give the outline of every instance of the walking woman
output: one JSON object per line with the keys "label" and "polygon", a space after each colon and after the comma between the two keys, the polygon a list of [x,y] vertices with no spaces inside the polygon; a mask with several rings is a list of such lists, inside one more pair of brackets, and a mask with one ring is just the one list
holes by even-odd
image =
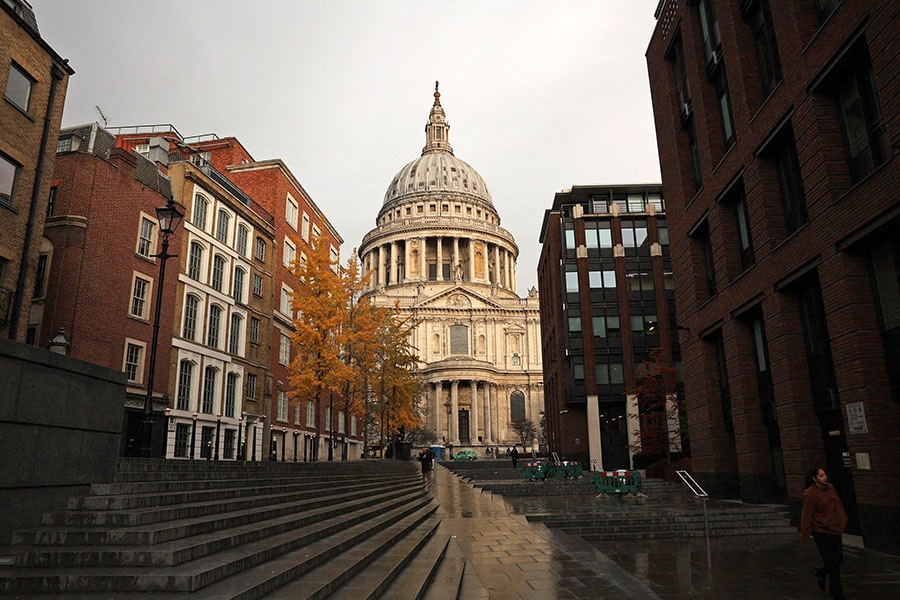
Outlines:
{"label": "walking woman", "polygon": [[829,482],[824,468],[817,467],[809,471],[806,482],[807,486],[802,499],[801,530],[801,544],[807,545],[811,534],[824,564],[824,568],[816,570],[819,588],[824,590],[828,578],[830,595],[837,600],[846,600],[841,584],[840,567],[843,560],[842,536],[847,523],[847,518],[840,499],[835,489]]}

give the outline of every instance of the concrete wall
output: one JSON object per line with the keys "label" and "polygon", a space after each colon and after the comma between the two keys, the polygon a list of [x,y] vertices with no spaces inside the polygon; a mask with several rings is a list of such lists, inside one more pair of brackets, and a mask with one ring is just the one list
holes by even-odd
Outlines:
{"label": "concrete wall", "polygon": [[90,483],[113,481],[119,447],[125,395],[125,374],[120,372],[5,339],[0,339],[0,452],[3,462],[0,476],[0,547],[9,544],[12,531],[37,525],[42,513],[62,509],[68,497],[87,493]]}

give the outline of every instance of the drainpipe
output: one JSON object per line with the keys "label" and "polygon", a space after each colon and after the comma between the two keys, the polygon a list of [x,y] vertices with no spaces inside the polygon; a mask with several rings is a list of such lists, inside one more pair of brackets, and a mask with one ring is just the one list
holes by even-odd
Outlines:
{"label": "drainpipe", "polygon": [[15,340],[22,309],[22,298],[24,293],[29,255],[29,249],[33,235],[42,175],[45,156],[47,152],[47,144],[50,134],[52,115],[58,83],[63,79],[65,73],[54,63],[51,70],[50,90],[41,141],[41,150],[38,157],[23,246],[22,256],[11,314],[9,334],[9,338]]}

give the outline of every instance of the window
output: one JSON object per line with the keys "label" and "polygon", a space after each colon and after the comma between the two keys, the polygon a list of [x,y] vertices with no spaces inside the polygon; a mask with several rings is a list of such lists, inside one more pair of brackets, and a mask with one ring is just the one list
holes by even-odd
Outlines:
{"label": "window", "polygon": [[583,382],[584,378],[584,356],[572,356],[570,359],[571,362],[572,376],[575,381]]}
{"label": "window", "polygon": [[228,213],[223,210],[219,210],[216,233],[216,239],[223,243],[228,243],[228,236],[230,221],[230,217]]}
{"label": "window", "polygon": [[571,250],[576,249],[576,244],[575,233],[573,229],[564,229],[564,236],[565,248]]}
{"label": "window", "polygon": [[307,213],[304,212],[302,216],[302,225],[301,234],[303,241],[309,243],[310,225],[310,219]]}
{"label": "window", "polygon": [[634,252],[629,252],[629,248],[644,248],[649,252],[649,243],[647,224],[647,220],[621,220],[621,226],[623,245],[627,253],[633,254]]}
{"label": "window", "polygon": [[207,335],[207,345],[214,348],[218,348],[219,344],[219,338],[222,308],[218,306],[214,305],[210,307],[209,319],[209,323]]}
{"label": "window", "polygon": [[[337,273],[339,269],[339,254],[337,248],[332,245],[329,250],[330,267],[333,272]],[[305,263],[305,256],[304,261]]]}
{"label": "window", "polygon": [[613,247],[610,225],[608,222],[599,222],[595,224],[590,224],[586,223],[585,228],[585,240],[586,248],[590,250],[601,248],[605,249],[609,249]]}
{"label": "window", "polygon": [[23,69],[13,62],[10,66],[9,75],[5,95],[6,99],[27,114],[30,108],[30,103],[34,81]]}
{"label": "window", "polygon": [[655,315],[639,315],[631,315],[631,329],[633,333],[641,335],[654,336],[659,335],[659,330],[657,316]]}
{"label": "window", "polygon": [[326,409],[325,426],[325,431],[331,431],[333,426],[332,421],[332,407],[327,405]]}
{"label": "window", "polygon": [[565,285],[567,293],[577,293],[579,289],[578,280],[578,272],[568,271],[564,273],[565,279]]}
{"label": "window", "polygon": [[704,51],[708,66],[712,67],[720,60],[721,52],[721,42],[718,24],[712,0],[699,0],[698,5],[701,27]]}
{"label": "window", "polygon": [[753,265],[755,261],[752,244],[748,210],[744,190],[743,181],[739,181],[727,193],[722,199],[722,204],[725,208],[725,212],[730,213],[731,219],[739,245],[740,263],[742,271]]}
{"label": "window", "polygon": [[258,297],[262,297],[263,278],[259,274],[255,273],[253,275],[253,294]]}
{"label": "window", "polygon": [[198,228],[202,230],[206,229],[208,207],[209,201],[203,196],[199,194],[195,194],[192,216],[192,223]]}
{"label": "window", "polygon": [[238,226],[237,235],[236,246],[236,250],[241,256],[246,256],[247,252],[247,246],[249,235],[249,230],[247,226],[242,224]]}
{"label": "window", "polygon": [[58,154],[72,151],[73,143],[73,135],[63,135],[58,138],[56,153]]}
{"label": "window", "polygon": [[284,241],[283,256],[283,266],[287,268],[292,268],[294,262],[296,258],[296,247],[287,237]]}
{"label": "window", "polygon": [[317,238],[321,237],[321,232],[318,226],[314,224],[312,226],[312,234],[314,239],[319,239]]}
{"label": "window", "polygon": [[232,429],[225,429],[223,433],[224,437],[223,444],[223,459],[235,459],[235,431]]}
{"label": "window", "polygon": [[50,190],[48,197],[48,202],[47,207],[46,216],[49,217],[54,215],[55,204],[58,188],[54,185]]}
{"label": "window", "polygon": [[673,44],[672,52],[669,58],[672,63],[674,71],[678,103],[679,113],[683,123],[691,117],[692,105],[691,93],[687,76],[682,39],[679,35]]}
{"label": "window", "polygon": [[306,426],[314,428],[316,427],[315,416],[315,404],[312,400],[308,400],[306,404]]}
{"label": "window", "polygon": [[636,292],[653,292],[654,288],[653,273],[650,271],[636,271],[626,274],[626,279],[629,291]]}
{"label": "window", "polygon": [[288,365],[290,362],[290,339],[288,335],[282,333],[280,334],[279,355],[279,364],[284,365]]}
{"label": "window", "polygon": [[357,425],[357,417],[353,416],[352,416],[350,420],[351,426],[351,431],[350,435],[353,436],[357,436],[358,432]]}
{"label": "window", "polygon": [[292,310],[291,305],[293,292],[290,288],[283,286],[281,291],[279,311],[284,315],[290,318],[292,317]]}
{"label": "window", "polygon": [[192,295],[187,295],[185,302],[185,306],[182,330],[182,336],[187,339],[192,341],[196,339],[197,321],[199,302],[199,297]]}
{"label": "window", "polygon": [[192,383],[193,363],[186,360],[181,360],[179,367],[179,373],[177,391],[177,408],[180,410],[189,410],[190,404],[190,399]]}
{"label": "window", "polygon": [[192,242],[190,246],[188,262],[188,276],[193,279],[199,281],[201,278],[202,271],[203,251],[202,245],[197,242]]}
{"label": "window", "polygon": [[246,378],[247,382],[246,389],[246,397],[249,399],[256,399],[257,375],[254,373],[247,373]]}
{"label": "window", "polygon": [[788,236],[794,233],[807,223],[808,219],[804,192],[796,149],[792,131],[784,133],[775,146],[771,149],[770,154],[776,169],[781,196],[783,213],[786,231]]}
{"label": "window", "polygon": [[36,268],[33,292],[33,298],[40,298],[44,296],[46,292],[46,278],[49,260],[49,254],[45,253],[41,253],[38,258],[37,268]]}
{"label": "window", "polygon": [[450,337],[450,353],[454,355],[468,355],[468,327],[464,325],[451,325],[449,329]]}
{"label": "window", "polygon": [[723,336],[721,331],[717,331],[714,335],[707,340],[711,347],[716,367],[713,375],[718,385],[724,426],[727,431],[734,431],[732,408],[732,404],[730,396],[730,388],[728,380],[725,349]]}
{"label": "window", "polygon": [[687,134],[690,148],[690,154],[694,187],[695,191],[700,190],[703,185],[701,170],[701,161],[699,151],[699,147],[693,117],[686,124],[684,128]]}
{"label": "window", "polygon": [[0,202],[4,203],[11,206],[15,190],[18,171],[18,165],[2,153],[0,153]]}
{"label": "window", "polygon": [[257,236],[255,244],[255,258],[260,261],[265,261],[265,254],[266,244],[264,239]]}
{"label": "window", "polygon": [[780,62],[769,5],[769,0],[752,0],[744,3],[744,19],[751,27],[759,71],[759,78],[762,89],[763,96],[767,97],[781,80],[782,75]]}
{"label": "window", "polygon": [[154,249],[154,231],[155,223],[150,219],[145,217],[141,217],[140,227],[137,251],[139,255],[150,259]]}
{"label": "window", "polygon": [[592,319],[593,332],[595,337],[620,337],[620,318],[617,316],[593,316]]}
{"label": "window", "polygon": [[298,206],[297,202],[288,194],[286,201],[285,216],[287,222],[295,231],[297,230]]}
{"label": "window", "polygon": [[889,377],[892,398],[900,403],[900,242],[892,239],[881,243],[872,251],[870,260],[873,283],[878,306],[878,314],[882,340]]}
{"label": "window", "polygon": [[213,260],[213,264],[211,282],[212,288],[221,293],[223,289],[223,284],[225,264],[225,259],[220,255],[216,255]]}
{"label": "window", "polygon": [[215,387],[216,383],[216,371],[215,367],[207,366],[204,372],[204,379],[202,401],[201,412],[208,414],[214,414]]}
{"label": "window", "polygon": [[237,314],[231,314],[231,324],[229,338],[229,353],[236,355],[242,355],[240,344],[241,336],[242,317]]}
{"label": "window", "polygon": [[244,287],[245,271],[241,268],[235,268],[232,292],[233,292],[233,299],[238,303],[244,303],[244,292],[243,294]]}
{"label": "window", "polygon": [[582,331],[582,322],[580,316],[571,316],[567,318],[567,329],[569,333],[578,333]]}
{"label": "window", "polygon": [[294,417],[293,424],[296,425],[300,425],[300,422],[301,408],[299,405],[295,405],[294,408]]}
{"label": "window", "polygon": [[609,363],[598,363],[595,367],[597,385],[623,385],[624,381],[622,364],[617,362],[611,362]]}
{"label": "window", "polygon": [[188,447],[190,439],[190,435],[192,426],[185,423],[177,423],[176,427],[174,449],[174,456],[180,458],[188,458]]}
{"label": "window", "polygon": [[237,389],[239,382],[239,378],[238,373],[228,373],[226,380],[224,416],[229,417],[234,417],[235,409],[235,404]]}
{"label": "window", "polygon": [[705,220],[689,234],[694,243],[695,258],[699,261],[699,269],[704,276],[705,288],[703,292],[706,299],[716,295],[717,291],[715,267],[712,242],[710,234],[708,222]]}
{"label": "window", "polygon": [[525,397],[523,391],[517,390],[510,393],[510,421],[514,423],[520,422],[526,420],[525,405]]}
{"label": "window", "polygon": [[338,433],[345,434],[346,432],[345,415],[347,414],[343,410],[339,410],[338,415]]}
{"label": "window", "polygon": [[872,73],[871,62],[866,45],[860,41],[842,61],[833,77],[833,91],[840,117],[851,177],[854,183],[860,180],[890,158],[891,151]]}
{"label": "window", "polygon": [[277,395],[277,420],[279,421],[286,422],[288,419],[288,398],[287,393],[281,390],[278,390]]}
{"label": "window", "polygon": [[135,277],[133,284],[132,298],[130,315],[142,319],[146,319],[149,312],[148,306],[149,298],[150,281],[140,277]]}
{"label": "window", "polygon": [[249,334],[250,342],[255,344],[259,344],[260,319],[254,317],[250,317],[250,325]]}
{"label": "window", "polygon": [[639,193],[629,193],[626,200],[627,202],[627,212],[631,213],[636,212],[643,212],[645,209],[644,199],[643,194]]}
{"label": "window", "polygon": [[718,102],[724,141],[726,146],[730,145],[734,141],[735,135],[729,95],[727,81],[724,67],[720,65],[713,75],[713,82]]}
{"label": "window", "polygon": [[128,342],[126,346],[124,365],[124,371],[127,376],[128,383],[140,383],[143,363],[143,355],[144,347],[139,344]]}
{"label": "window", "polygon": [[616,274],[614,270],[605,270],[603,271],[589,271],[589,285],[591,289],[605,289],[614,290],[616,287]]}

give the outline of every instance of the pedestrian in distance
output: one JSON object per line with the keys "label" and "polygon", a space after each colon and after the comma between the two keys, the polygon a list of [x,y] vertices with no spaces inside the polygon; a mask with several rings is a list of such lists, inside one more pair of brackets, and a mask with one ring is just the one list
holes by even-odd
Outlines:
{"label": "pedestrian in distance", "polygon": [[846,600],[842,587],[840,569],[843,558],[842,535],[847,525],[847,517],[839,497],[833,485],[828,482],[826,471],[819,466],[809,470],[806,481],[807,487],[803,494],[800,530],[801,530],[801,544],[806,545],[812,536],[825,567],[816,570],[817,582],[820,589],[824,591],[827,579],[830,595],[836,600]]}
{"label": "pedestrian in distance", "polygon": [[432,478],[433,474],[435,454],[430,447],[426,447],[420,452],[419,459],[421,466],[423,482],[426,488],[431,487],[433,483]]}
{"label": "pedestrian in distance", "polygon": [[517,468],[517,464],[519,455],[518,451],[516,447],[513,447],[510,454],[512,461],[512,465],[514,469]]}

